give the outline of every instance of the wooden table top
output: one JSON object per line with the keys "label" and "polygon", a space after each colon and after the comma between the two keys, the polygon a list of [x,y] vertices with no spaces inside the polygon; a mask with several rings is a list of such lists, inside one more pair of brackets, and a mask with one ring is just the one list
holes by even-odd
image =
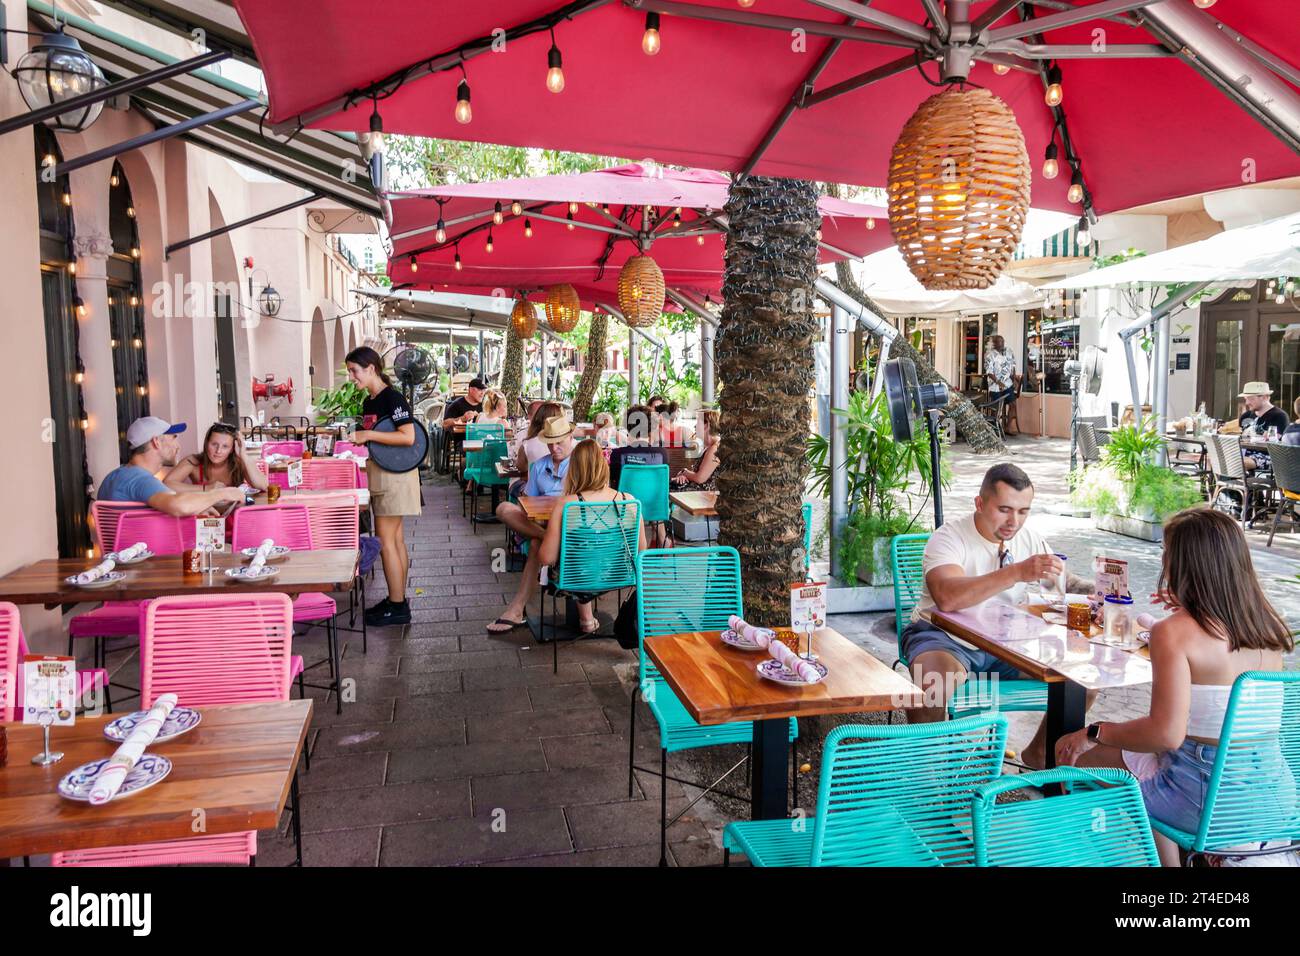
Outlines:
{"label": "wooden table top", "polygon": [[992,602],[980,608],[946,613],[935,610],[929,613],[930,620],[947,632],[976,646],[1013,665],[1028,677],[1048,682],[1072,681],[1088,689],[1141,685],[1152,682],[1151,667],[1146,648],[1129,650],[1095,642],[1101,631],[1094,626],[1089,637],[1060,625],[1047,623],[1040,615],[1046,610],[1043,606],[1019,607],[999,602]]}
{"label": "wooden table top", "polygon": [[759,677],[755,668],[770,656],[764,651],[740,651],[723,644],[718,632],[697,632],[646,638],[645,651],[693,718],[702,725],[716,725],[734,721],[841,713],[876,712],[921,705],[921,691],[907,678],[829,627],[814,634],[813,651],[828,669],[828,676],[814,686],[791,688]]}
{"label": "wooden table top", "polygon": [[[281,488],[279,502],[286,502],[290,499],[296,499],[329,498],[343,496],[349,496],[354,497],[363,512],[369,509],[370,493],[368,488],[346,489],[308,489],[300,488]],[[267,493],[263,491],[254,495],[256,505],[263,505],[267,503]]]}
{"label": "wooden table top", "polygon": [[65,578],[97,565],[97,559],[45,559],[16,570],[0,579],[0,601],[10,601],[16,604],[43,604],[50,608],[67,602],[144,600],[164,595],[183,594],[285,593],[290,595],[345,589],[351,585],[359,556],[356,549],[324,549],[294,552],[276,565],[281,573],[262,582],[232,582],[224,576],[224,570],[243,563],[240,557],[228,552],[214,555],[215,573],[187,577],[182,574],[180,555],[154,557],[138,564],[119,568],[128,576],[116,586],[102,588],[84,588],[66,583]]}
{"label": "wooden table top", "polygon": [[705,516],[712,517],[717,515],[716,507],[719,493],[715,491],[681,491],[670,493],[670,502],[674,505],[680,507],[689,514],[693,516]]}
{"label": "wooden table top", "polygon": [[529,519],[540,524],[546,524],[549,520],[557,502],[561,496],[538,496],[518,495],[518,501]]}
{"label": "wooden table top", "polygon": [[477,439],[471,440],[467,439],[463,441],[463,447],[466,452],[477,451],[482,451],[485,443],[483,439]]}
{"label": "wooden table top", "polygon": [[8,724],[8,763],[0,771],[0,858],[186,838],[194,835],[195,809],[202,809],[207,835],[275,828],[283,811],[313,710],[311,699],[276,702],[199,707],[203,720],[193,731],[173,740],[151,745],[147,751],[171,758],[174,767],[166,778],[148,790],[98,806],[60,798],[55,787],[64,776],[85,763],[112,755],[116,746],[103,736],[103,726],[123,713],[79,718],[75,726],[51,728],[51,749],[65,753],[63,760],[44,768],[31,763],[31,757],[43,750],[41,728],[34,724]]}

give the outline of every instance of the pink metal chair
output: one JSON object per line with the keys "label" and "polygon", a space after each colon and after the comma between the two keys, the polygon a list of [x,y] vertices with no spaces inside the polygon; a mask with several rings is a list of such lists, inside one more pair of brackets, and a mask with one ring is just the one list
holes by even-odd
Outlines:
{"label": "pink metal chair", "polygon": [[357,488],[368,488],[368,481],[364,462],[369,456],[367,445],[344,441],[337,441],[334,448],[334,455],[337,456],[348,450],[363,460],[357,463]]}
{"label": "pink metal chair", "polygon": [[[22,629],[18,607],[10,602],[0,602],[0,722],[20,719],[23,690],[20,678],[21,660],[29,651]],[[109,685],[107,670],[100,668],[77,670],[76,695],[85,707],[86,693],[104,694],[105,709],[111,713],[112,707],[108,689]]]}
{"label": "pink metal chair", "polygon": [[302,440],[286,440],[282,441],[269,441],[264,443],[261,450],[263,460],[273,454],[287,455],[292,458],[300,458],[304,451],[306,443]]}
{"label": "pink metal chair", "polygon": [[355,462],[347,459],[327,458],[312,458],[303,461],[303,488],[310,489],[351,490],[358,487],[358,469]]}
{"label": "pink metal chair", "polygon": [[[325,497],[310,497],[302,499],[308,510],[314,547],[324,549],[344,549],[359,550],[360,506],[351,494]],[[343,630],[356,631],[356,615],[359,608],[362,618],[360,632],[363,637],[363,654],[368,651],[368,636],[365,621],[364,587],[358,567],[349,590],[349,626]]]}
{"label": "pink metal chair", "polygon": [[[232,546],[236,551],[257,546],[267,538],[294,551],[308,551],[314,548],[311,523],[307,506],[303,504],[280,503],[273,505],[257,505],[238,508],[234,513]],[[310,666],[315,667],[323,663],[329,666],[332,683],[327,685],[306,685],[334,691],[337,696],[336,702],[337,712],[341,714],[341,691],[335,618],[338,613],[337,603],[328,594],[309,592],[297,596],[293,601],[293,619],[295,623],[324,626],[327,636],[328,654],[327,659]],[[300,695],[305,693],[301,671],[309,668],[302,666],[294,675],[299,678]]]}
{"label": "pink metal chair", "polygon": [[118,524],[122,515],[132,511],[146,511],[151,510],[148,505],[134,502],[104,501],[94,501],[91,505],[91,520],[99,557],[114,550]]}
{"label": "pink metal chair", "polygon": [[[292,638],[292,605],[284,594],[242,594],[162,597],[142,604],[140,617],[141,643],[142,707],[151,707],[159,695],[173,692],[184,706],[288,700]],[[183,840],[55,853],[52,858],[53,866],[128,866],[235,863],[250,864],[256,856],[256,830],[238,833],[195,837]],[[297,775],[291,789],[299,864],[301,856]]]}

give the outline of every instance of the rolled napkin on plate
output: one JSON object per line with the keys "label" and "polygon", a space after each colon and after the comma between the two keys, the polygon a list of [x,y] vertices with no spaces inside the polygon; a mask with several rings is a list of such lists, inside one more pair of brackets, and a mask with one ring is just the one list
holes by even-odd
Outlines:
{"label": "rolled napkin on plate", "polygon": [[250,562],[247,573],[254,576],[260,573],[266,562],[274,547],[274,543],[272,539],[268,538],[262,541]]}
{"label": "rolled napkin on plate", "polygon": [[1137,616],[1136,621],[1139,628],[1143,630],[1150,630],[1158,620],[1154,616],[1148,613],[1142,613]]}
{"label": "rolled napkin on plate", "polygon": [[116,554],[116,559],[122,561],[130,561],[145,553],[148,550],[146,542],[137,542],[124,549],[120,550]]}
{"label": "rolled napkin on plate", "polygon": [[766,649],[776,636],[775,631],[750,625],[737,615],[731,615],[728,622],[730,629],[746,640],[762,648]]}
{"label": "rolled napkin on plate", "polygon": [[115,559],[110,555],[98,565],[80,573],[75,576],[76,583],[82,585],[92,583],[98,580],[114,570],[116,563]]}
{"label": "rolled napkin on plate", "polygon": [[788,670],[796,674],[807,683],[816,683],[822,679],[822,674],[811,662],[801,657],[779,640],[771,640],[767,648],[770,655],[777,660]]}
{"label": "rolled napkin on plate", "polygon": [[91,786],[89,801],[91,805],[101,805],[112,800],[122,785],[131,770],[157,736],[167,718],[179,701],[176,694],[164,694],[158,697],[145,719],[141,721],[104,766]]}

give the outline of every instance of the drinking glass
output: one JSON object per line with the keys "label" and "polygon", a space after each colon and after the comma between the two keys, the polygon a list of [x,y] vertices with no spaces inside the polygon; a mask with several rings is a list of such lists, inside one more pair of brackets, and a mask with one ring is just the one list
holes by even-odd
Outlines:
{"label": "drinking glass", "polygon": [[1068,592],[1066,564],[1068,558],[1063,554],[1058,553],[1054,555],[1064,564],[1062,570],[1059,574],[1049,576],[1040,580],[1039,585],[1046,603],[1052,604],[1063,603]]}

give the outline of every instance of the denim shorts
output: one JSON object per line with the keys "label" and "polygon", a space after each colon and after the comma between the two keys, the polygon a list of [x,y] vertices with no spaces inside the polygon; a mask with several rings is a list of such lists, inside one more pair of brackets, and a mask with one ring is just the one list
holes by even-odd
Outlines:
{"label": "denim shorts", "polygon": [[1023,680],[1023,675],[1012,665],[985,651],[968,647],[957,641],[946,632],[927,621],[920,620],[910,623],[900,637],[900,650],[904,659],[910,662],[923,653],[931,651],[943,651],[957,658],[969,674],[996,674],[1003,680]]}
{"label": "denim shorts", "polygon": [[1138,779],[1149,817],[1185,832],[1195,833],[1198,829],[1218,748],[1187,738],[1177,750],[1154,754],[1124,752],[1125,763]]}

